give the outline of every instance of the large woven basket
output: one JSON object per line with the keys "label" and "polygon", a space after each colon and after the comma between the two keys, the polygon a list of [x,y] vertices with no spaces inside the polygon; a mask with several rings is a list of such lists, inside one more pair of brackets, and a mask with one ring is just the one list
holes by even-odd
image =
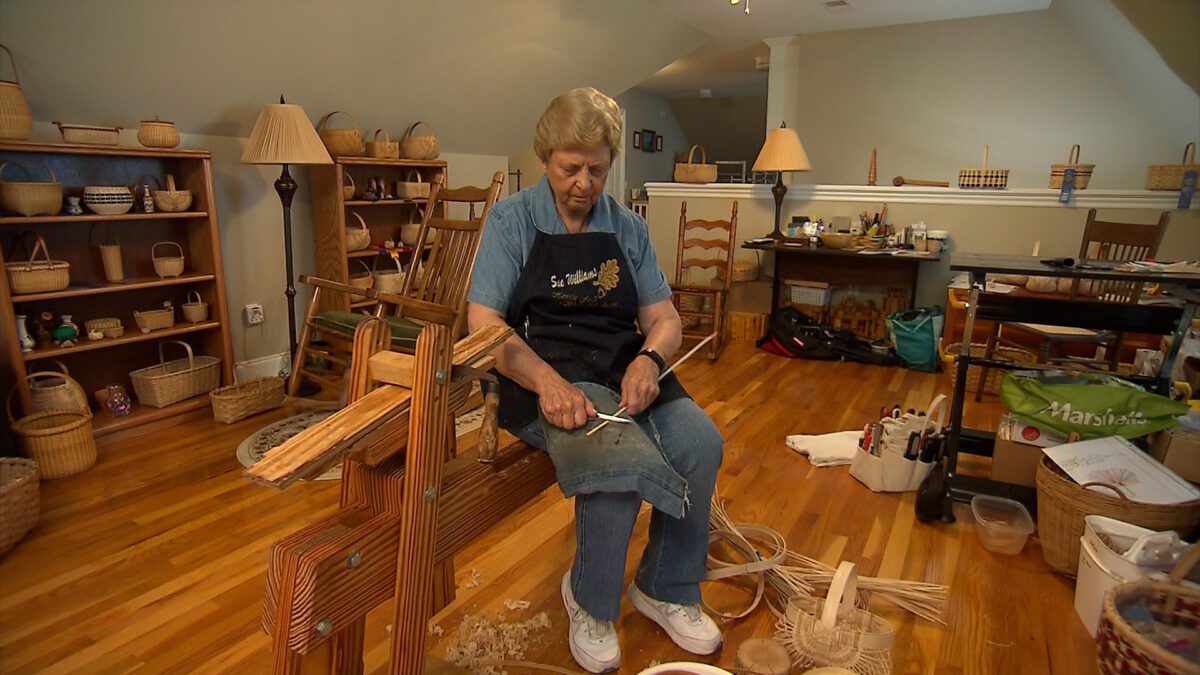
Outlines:
{"label": "large woven basket", "polygon": [[[96,462],[97,452],[92,430],[92,414],[87,407],[70,410],[59,409],[37,412],[16,420],[13,410],[15,387],[8,395],[7,412],[11,425],[23,453],[39,465],[42,478],[51,479],[78,474],[91,467]],[[68,376],[63,376],[82,396],[86,396],[79,384]]]}
{"label": "large woven basket", "polygon": [[1086,515],[1101,515],[1157,531],[1175,530],[1185,537],[1200,521],[1200,500],[1168,505],[1146,503],[1129,500],[1116,487],[1108,486],[1105,492],[1087,489],[1093,485],[1106,485],[1101,483],[1078,484],[1061,474],[1051,459],[1044,457],[1037,470],[1036,479],[1039,528],[1044,560],[1053,571],[1071,577],[1076,575],[1079,557],[1080,541],[1085,528],[1084,519]]}
{"label": "large woven basket", "polygon": [[[159,344],[160,364],[132,371],[130,377],[136,395],[140,402],[151,407],[161,408],[192,397],[208,393],[220,385],[220,358],[208,356],[195,356],[191,346],[184,341],[165,340]],[[167,343],[182,345],[188,354],[186,358],[166,361],[163,349]]]}
{"label": "large woven basket", "polygon": [[[22,294],[59,291],[68,288],[70,281],[70,264],[65,261],[51,259],[44,239],[39,233],[32,233],[36,239],[36,243],[27,261],[5,263],[12,294]],[[39,250],[43,256],[43,260],[36,260]]]}
{"label": "large woven basket", "polygon": [[1097,634],[1097,660],[1100,672],[1105,675],[1151,674],[1155,675],[1200,674],[1200,664],[1185,659],[1147,638],[1124,618],[1122,611],[1137,604],[1147,609],[1156,621],[1179,628],[1194,636],[1200,634],[1200,589],[1183,585],[1181,581],[1195,566],[1200,558],[1200,545],[1193,545],[1181,557],[1166,581],[1141,580],[1115,586],[1106,593],[1103,601],[1100,625]]}
{"label": "large woven basket", "polygon": [[1051,165],[1051,173],[1049,187],[1053,189],[1062,189],[1066,169],[1072,169],[1075,173],[1074,189],[1081,190],[1086,189],[1092,175],[1095,164],[1079,164],[1080,145],[1076,144],[1071,147],[1067,164],[1055,163]]}
{"label": "large woven basket", "polygon": [[[993,359],[1021,363],[1036,363],[1037,359],[1035,354],[1023,349],[997,345],[993,351]],[[943,347],[942,358],[946,372],[953,378],[956,372],[955,363],[962,350],[962,344],[958,341]],[[984,386],[983,393],[998,395],[1005,371],[993,367],[988,373],[987,381]],[[974,393],[978,391],[983,370],[982,366],[971,364],[968,369],[966,388],[968,392]],[[986,344],[972,343],[970,350],[972,358],[983,358],[986,352]]]}
{"label": "large woven basket", "polygon": [[[436,159],[440,153],[440,148],[438,140],[427,123],[419,121],[414,123],[407,129],[400,142],[400,152],[401,156],[408,159],[431,160]],[[414,132],[419,125],[424,125],[429,134],[423,136],[417,136]]]}
{"label": "large woven basket", "polygon": [[960,169],[958,180],[958,188],[1006,189],[1009,169],[987,169],[989,148],[986,144],[983,151],[981,168],[968,168]]}
{"label": "large woven basket", "polygon": [[[705,148],[699,145],[692,145],[689,151],[686,163],[675,162],[673,176],[675,182],[690,183],[711,183],[717,180],[717,164],[708,164]],[[701,155],[699,163],[694,161],[697,148]]]}
{"label": "large woven basket", "polygon": [[[24,216],[55,215],[61,210],[63,197],[62,187],[52,169],[44,163],[36,161],[25,162],[9,161],[0,164],[0,207]],[[4,169],[10,165],[16,166],[30,164],[42,167],[49,176],[49,181],[12,181],[3,179]]]}
{"label": "large woven basket", "polygon": [[6,553],[32,529],[38,520],[40,508],[39,498],[40,494],[39,468],[36,462],[29,459],[9,457],[0,457],[0,557]]}
{"label": "large woven basket", "polygon": [[1188,143],[1184,150],[1181,164],[1169,164],[1149,165],[1147,171],[1146,190],[1181,190],[1184,176],[1187,172],[1195,172],[1200,173],[1200,164],[1196,163],[1195,157],[1196,153],[1196,143]]}
{"label": "large woven basket", "polygon": [[33,407],[35,412],[57,409],[75,409],[87,406],[87,401],[82,391],[73,386],[68,380],[69,373],[64,363],[53,358],[51,362],[60,369],[61,373],[47,372],[37,372],[26,375],[26,379],[29,383]]}
{"label": "large woven basket", "polygon": [[[320,119],[316,128],[319,136],[326,147],[330,155],[335,158],[339,156],[361,156],[364,152],[364,145],[359,131],[357,122],[352,114],[341,111],[334,111],[327,114]],[[324,128],[335,114],[343,114],[350,118],[353,126],[349,128]]]}
{"label": "large woven basket", "polygon": [[21,91],[19,79],[13,55],[7,47],[0,45],[0,50],[4,51],[7,55],[13,71],[13,80],[0,80],[0,139],[25,140],[29,138],[32,132],[32,115],[27,103]]}
{"label": "large woven basket", "polygon": [[[384,129],[377,129],[374,133],[371,141],[367,141],[365,145],[366,156],[374,158],[399,159],[400,154],[400,142],[392,140],[388,131]],[[384,136],[384,140],[380,141],[379,138],[381,132]]]}
{"label": "large woven basket", "polygon": [[231,424],[250,416],[281,406],[285,397],[283,378],[279,377],[268,377],[216,389],[209,393],[215,421],[226,424]]}
{"label": "large woven basket", "polygon": [[[154,244],[151,249],[153,266],[157,275],[161,278],[177,277],[182,274],[185,266],[185,262],[184,253],[181,245],[175,242],[169,241],[162,241]],[[166,255],[161,256],[157,254],[157,249],[162,245],[173,246],[178,250],[178,256]]]}

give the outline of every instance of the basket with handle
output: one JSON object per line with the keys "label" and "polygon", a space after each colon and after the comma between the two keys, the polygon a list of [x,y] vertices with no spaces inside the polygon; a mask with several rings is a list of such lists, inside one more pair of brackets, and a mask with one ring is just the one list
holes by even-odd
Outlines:
{"label": "basket with handle", "polygon": [[49,371],[42,371],[27,375],[26,379],[29,384],[33,410],[37,412],[55,409],[64,409],[68,410],[87,407],[87,401],[83,392],[70,384],[68,370],[65,364],[56,359],[51,359],[51,363],[58,367],[62,373],[56,373]]}
{"label": "basket with handle", "polygon": [[[13,431],[24,454],[38,464],[43,478],[50,479],[78,474],[92,466],[98,457],[92,429],[92,414],[87,406],[69,409],[55,409],[37,412],[19,419],[15,418],[13,410],[15,387],[8,393],[7,414]],[[32,373],[31,376],[46,375],[62,377],[86,400],[86,396],[78,382],[68,376],[57,373]]]}
{"label": "basket with handle", "polygon": [[[62,186],[51,168],[40,161],[8,161],[0,164],[0,207],[24,216],[55,215],[61,210],[63,198]],[[10,166],[27,165],[40,166],[50,177],[49,181],[13,181],[4,179],[5,169]]]}
{"label": "basket with handle", "polygon": [[347,283],[351,286],[363,290],[370,289],[373,285],[374,281],[374,277],[366,263],[357,258],[352,261],[362,268],[362,272],[357,271],[349,273]]}
{"label": "basket with handle", "polygon": [[119,318],[110,317],[85,320],[85,329],[88,334],[94,331],[100,331],[105,338],[113,338],[122,336],[124,333],[124,326]]}
{"label": "basket with handle", "polygon": [[[154,244],[151,251],[153,266],[157,275],[161,278],[178,277],[183,273],[185,262],[183,249],[180,244],[170,241],[162,241]],[[178,252],[178,256],[159,256],[157,252],[160,246],[174,246]]]}
{"label": "basket with handle", "polygon": [[1200,164],[1196,164],[1196,146],[1195,142],[1189,142],[1184,149],[1181,164],[1166,164],[1148,165],[1147,174],[1146,190],[1169,190],[1176,191],[1182,188],[1183,180],[1186,173],[1193,172],[1200,174]]}
{"label": "basket with handle", "polygon": [[348,171],[343,173],[345,181],[342,187],[342,195],[344,201],[352,200],[355,196],[356,188],[355,182]]}
{"label": "basket with handle", "polygon": [[[334,111],[327,114],[320,119],[316,128],[319,136],[332,157],[345,156],[361,156],[364,151],[364,145],[359,131],[357,122],[352,114],[342,111]],[[339,113],[351,118],[352,128],[325,128],[331,118]]]}
{"label": "basket with handle", "polygon": [[396,196],[401,199],[427,199],[430,194],[430,183],[424,181],[420,172],[415,169],[412,169],[405,173],[404,179],[396,182]]}
{"label": "basket with handle", "polygon": [[351,252],[366,249],[370,244],[370,231],[365,221],[361,215],[356,212],[351,212],[351,215],[358,220],[359,228],[347,227],[345,231],[346,251]]}
{"label": "basket with handle", "polygon": [[[374,259],[371,275],[374,277],[373,286],[375,290],[393,294],[399,294],[403,286],[405,275],[397,255],[393,254],[382,254]],[[394,265],[394,269],[387,268],[383,269],[376,269],[378,262],[385,258],[390,259]]]}
{"label": "basket with handle", "polygon": [[189,290],[187,301],[180,306],[185,320],[194,323],[199,323],[207,320],[208,316],[208,305],[196,290]]}
{"label": "basket with handle", "polygon": [[[717,164],[708,164],[705,148],[699,145],[692,145],[689,151],[686,163],[676,162],[673,177],[676,182],[689,183],[711,183],[717,180]],[[699,149],[701,156],[699,164],[694,161],[694,154]]]}
{"label": "basket with handle", "polygon": [[162,309],[133,312],[136,324],[142,333],[148,333],[155,330],[172,328],[174,324],[174,308],[169,303]]}
{"label": "basket with handle", "polygon": [[174,174],[167,174],[166,178],[167,186],[166,190],[151,190],[152,202],[159,211],[171,213],[188,211],[193,201],[193,196],[191,190],[177,190],[175,181]]}
{"label": "basket with handle", "polygon": [[25,140],[29,138],[32,132],[32,115],[27,103],[21,91],[19,77],[12,52],[5,45],[0,45],[0,50],[4,51],[7,56],[13,72],[13,81],[0,79],[0,139],[17,140]]}
{"label": "basket with handle", "polygon": [[1145,579],[1117,585],[1107,591],[1103,600],[1100,623],[1097,635],[1097,662],[1102,675],[1125,675],[1129,674],[1168,675],[1200,672],[1200,666],[1149,638],[1126,618],[1125,611],[1134,606],[1144,607],[1157,624],[1170,627],[1180,634],[1194,636],[1200,634],[1200,589],[1183,584],[1183,580],[1200,561],[1200,545],[1194,544],[1182,554],[1165,581]]}
{"label": "basket with handle", "polygon": [[0,556],[4,555],[36,525],[40,511],[40,472],[37,462],[29,459],[12,457],[0,457]]}
{"label": "basket with handle", "polygon": [[266,377],[239,384],[219,388],[209,392],[215,421],[226,424],[231,424],[250,416],[282,406],[285,397],[284,382],[281,377]]}
{"label": "basket with handle", "polygon": [[[6,262],[5,266],[12,294],[22,294],[57,291],[67,288],[70,282],[69,262],[51,259],[44,238],[38,233],[26,233],[35,236],[35,244],[28,260],[19,262]],[[43,260],[36,260],[39,252],[43,255]]]}
{"label": "basket with handle", "polygon": [[[172,340],[163,340],[158,347],[160,363],[133,371],[129,374],[136,396],[141,403],[156,408],[162,408],[177,402],[212,391],[220,385],[220,358],[195,354],[187,342]],[[164,351],[166,344],[181,345],[186,351],[187,357],[166,362]]]}
{"label": "basket with handle", "polygon": [[983,151],[981,168],[968,168],[960,169],[958,179],[958,187],[963,188],[1006,189],[1009,169],[987,169],[989,150],[989,146],[985,144]]}
{"label": "basket with handle", "polygon": [[[1036,480],[1039,530],[1044,560],[1053,571],[1074,578],[1078,568],[1080,541],[1085,529],[1085,515],[1098,515],[1112,518],[1157,531],[1175,530],[1185,537],[1200,521],[1200,500],[1174,504],[1153,504],[1130,500],[1118,486],[1097,482],[1078,484],[1061,474],[1052,460],[1045,456],[1037,469]],[[1092,486],[1103,487],[1107,492],[1091,490]]]}
{"label": "basket with handle", "polygon": [[[366,155],[373,158],[395,159],[399,158],[400,152],[400,143],[397,141],[392,141],[389,132],[384,129],[377,129],[374,133],[371,141],[367,141],[365,145]],[[379,138],[381,132],[384,136],[384,140],[380,141]]]}
{"label": "basket with handle", "polygon": [[1074,144],[1069,153],[1068,162],[1064,164],[1056,163],[1052,164],[1049,187],[1053,189],[1062,189],[1066,169],[1071,169],[1075,171],[1074,189],[1082,190],[1087,188],[1095,166],[1094,164],[1082,164],[1078,163],[1080,152],[1080,145]]}
{"label": "basket with handle", "polygon": [[[410,125],[400,140],[400,149],[401,157],[408,159],[427,160],[436,159],[440,153],[439,142],[429,124],[419,121]],[[429,134],[418,137],[415,132],[419,125],[424,125]]]}
{"label": "basket with handle", "polygon": [[887,621],[855,606],[857,595],[857,572],[854,563],[842,561],[837,568],[824,599],[802,594],[791,597],[776,627],[776,639],[787,647],[795,663],[805,668],[827,666],[846,668],[856,673],[868,675],[884,675],[891,670],[890,648],[893,640],[893,628]]}

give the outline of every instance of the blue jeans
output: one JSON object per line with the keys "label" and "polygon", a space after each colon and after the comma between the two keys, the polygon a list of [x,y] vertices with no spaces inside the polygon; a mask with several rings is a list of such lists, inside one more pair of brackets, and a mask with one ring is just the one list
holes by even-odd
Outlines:
{"label": "blue jeans", "polygon": [[[635,582],[645,594],[657,600],[687,605],[700,603],[699,583],[705,578],[710,504],[723,454],[723,438],[708,415],[688,397],[653,405],[635,419],[661,450],[665,459],[688,482],[688,508],[683,518],[674,518],[656,509],[652,513],[649,528],[649,540],[641,558]],[[642,501],[636,492],[603,492],[577,495],[575,501],[577,547],[571,572],[571,588],[577,603],[598,620],[613,621],[619,616],[628,545]],[[530,444],[543,449],[547,446],[541,422],[536,420],[516,434]]]}

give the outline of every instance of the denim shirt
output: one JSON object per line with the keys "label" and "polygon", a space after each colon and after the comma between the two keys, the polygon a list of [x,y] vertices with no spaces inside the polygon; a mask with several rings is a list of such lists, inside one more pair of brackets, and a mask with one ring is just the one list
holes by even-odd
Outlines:
{"label": "denim shirt", "polygon": [[[476,260],[468,297],[469,301],[506,313],[513,290],[527,260],[537,230],[554,235],[569,235],[556,209],[553,194],[547,178],[543,176],[536,185],[500,201],[490,209]],[[609,232],[615,235],[631,266],[637,288],[639,306],[643,307],[669,298],[672,291],[659,267],[654,250],[650,243],[646,221],[605,193],[594,205],[587,229],[593,232]]]}

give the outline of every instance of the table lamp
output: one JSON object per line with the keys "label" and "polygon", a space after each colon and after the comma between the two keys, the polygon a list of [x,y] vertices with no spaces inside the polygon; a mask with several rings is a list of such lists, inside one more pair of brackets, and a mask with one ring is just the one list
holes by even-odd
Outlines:
{"label": "table lamp", "polygon": [[282,204],[287,283],[286,288],[290,353],[294,359],[297,346],[295,309],[294,300],[296,293],[294,282],[291,221],[291,204],[298,185],[289,172],[289,164],[331,164],[332,160],[314,127],[301,106],[286,103],[281,95],[279,104],[267,104],[261,110],[241,158],[241,164],[282,164],[281,176],[273,183]]}
{"label": "table lamp", "polygon": [[782,123],[780,128],[770,130],[763,146],[753,166],[753,172],[777,172],[777,180],[771,191],[775,200],[775,219],[774,230],[769,236],[774,239],[783,239],[787,237],[780,230],[781,208],[787,189],[782,180],[782,174],[786,171],[806,171],[811,169],[811,165],[797,132]]}

